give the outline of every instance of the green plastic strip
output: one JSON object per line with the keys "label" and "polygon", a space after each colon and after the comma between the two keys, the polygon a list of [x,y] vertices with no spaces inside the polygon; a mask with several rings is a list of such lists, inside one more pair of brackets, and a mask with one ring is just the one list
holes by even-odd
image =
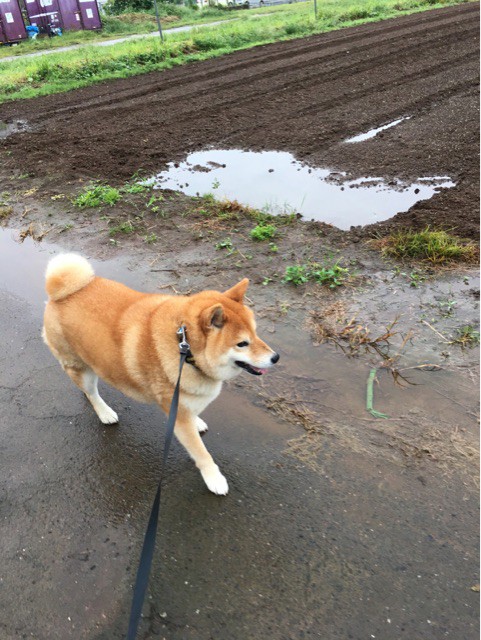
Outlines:
{"label": "green plastic strip", "polygon": [[367,383],[366,408],[374,417],[379,418],[388,418],[388,416],[380,412],[376,411],[373,407],[373,386],[377,371],[374,367],[370,372]]}

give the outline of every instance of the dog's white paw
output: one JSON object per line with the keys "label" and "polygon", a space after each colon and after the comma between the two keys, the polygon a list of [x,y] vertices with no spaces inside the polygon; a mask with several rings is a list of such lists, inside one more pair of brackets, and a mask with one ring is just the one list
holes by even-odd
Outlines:
{"label": "dog's white paw", "polygon": [[216,465],[206,470],[201,470],[201,474],[207,486],[210,491],[217,495],[227,495],[229,489],[228,484],[226,478],[222,474]]}
{"label": "dog's white paw", "polygon": [[205,421],[198,417],[196,417],[195,422],[196,420],[196,425],[199,433],[204,433],[208,431],[208,426],[205,422]]}
{"label": "dog's white paw", "polygon": [[97,414],[100,420],[104,424],[115,424],[119,422],[118,416],[116,412],[107,405],[97,408]]}

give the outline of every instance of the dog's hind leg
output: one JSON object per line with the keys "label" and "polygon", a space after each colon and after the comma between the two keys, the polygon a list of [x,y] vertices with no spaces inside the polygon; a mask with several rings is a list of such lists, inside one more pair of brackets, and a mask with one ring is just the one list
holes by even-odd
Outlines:
{"label": "dog's hind leg", "polygon": [[199,432],[199,423],[197,418],[192,415],[190,411],[180,407],[176,421],[174,433],[179,441],[187,451],[190,456],[194,461],[210,491],[218,495],[226,495],[228,492],[228,485],[227,481],[218,468],[203,442]]}
{"label": "dog's hind leg", "polygon": [[118,417],[115,411],[105,403],[99,394],[98,389],[98,376],[87,366],[81,369],[70,367],[64,367],[65,371],[77,386],[83,391],[93,407],[100,420],[104,424],[113,424],[118,423]]}

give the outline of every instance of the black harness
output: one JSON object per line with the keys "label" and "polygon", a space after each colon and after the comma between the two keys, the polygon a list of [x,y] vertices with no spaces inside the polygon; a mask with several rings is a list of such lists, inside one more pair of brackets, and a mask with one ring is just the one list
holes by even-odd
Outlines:
{"label": "black harness", "polygon": [[186,340],[186,327],[183,325],[178,329],[177,334],[179,343],[179,347],[182,354],[182,348],[186,348],[186,357],[185,362],[197,368],[198,368],[195,362],[195,359],[191,351],[189,343]]}

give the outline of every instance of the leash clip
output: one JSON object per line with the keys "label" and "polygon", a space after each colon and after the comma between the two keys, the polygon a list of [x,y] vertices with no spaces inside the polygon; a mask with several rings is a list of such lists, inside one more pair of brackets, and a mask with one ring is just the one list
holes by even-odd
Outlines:
{"label": "leash clip", "polygon": [[181,354],[188,354],[190,350],[190,346],[186,339],[186,329],[185,325],[182,325],[176,332],[178,336],[181,336],[181,339],[179,343],[179,349]]}

